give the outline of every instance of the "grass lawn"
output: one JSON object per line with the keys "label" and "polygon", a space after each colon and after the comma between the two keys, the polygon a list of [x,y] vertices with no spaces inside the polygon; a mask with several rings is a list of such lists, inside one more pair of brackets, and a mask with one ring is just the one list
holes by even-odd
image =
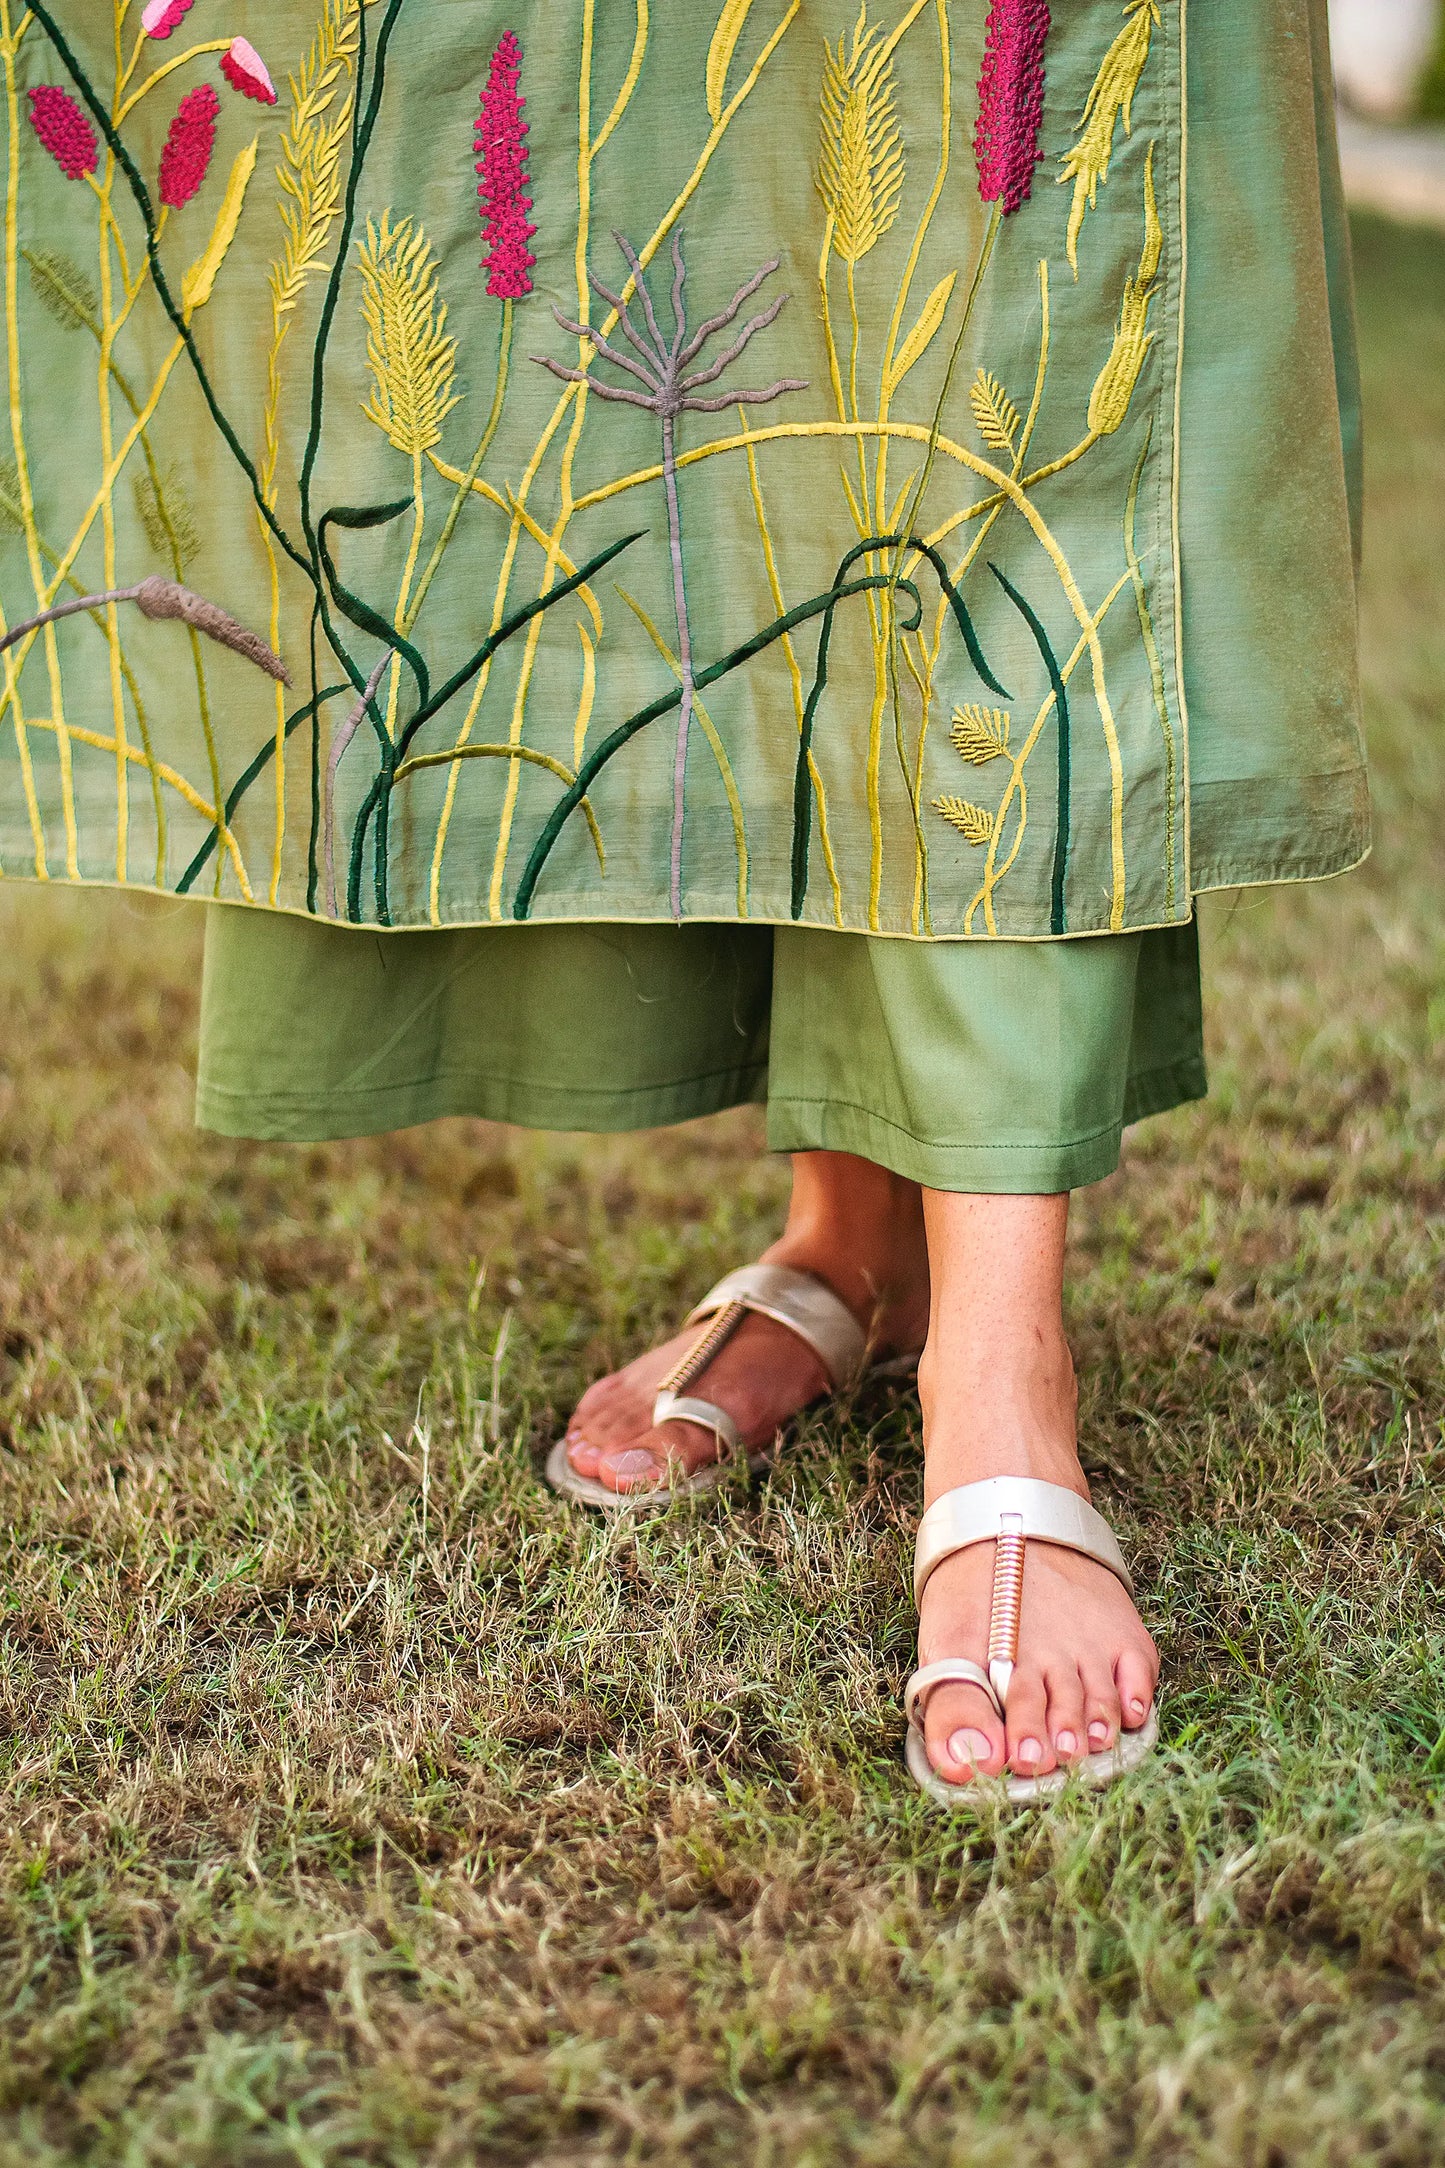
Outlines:
{"label": "grass lawn", "polygon": [[939,1816],[901,1771],[898,1693],[914,1652],[905,1564],[921,1486],[917,1402],[887,1387],[811,1423],[773,1480],[706,1513],[615,1531],[562,1509],[536,1483],[540,1447],[587,1379],[636,1350],[775,1225],[786,1182],[751,1113],[636,1142],[530,1138],[465,1122],[342,1148],[236,1147],[192,1132],[189,1069],[200,924],[193,909],[14,891],[4,901],[0,1065],[0,1697],[0,2168],[457,2163],[1060,2164],[1413,2164],[1445,2159],[1445,1646],[1440,1601],[1445,1450],[1445,240],[1367,223],[1359,231],[1373,444],[1367,671],[1382,837],[1373,866],[1350,881],[1210,903],[1213,1101],[1136,1133],[1120,1176],[1079,1200],[1071,1320],[1084,1378],[1085,1461],[1132,1554],[1166,1661],[1165,1749],[1140,1780],[1048,1812]]}

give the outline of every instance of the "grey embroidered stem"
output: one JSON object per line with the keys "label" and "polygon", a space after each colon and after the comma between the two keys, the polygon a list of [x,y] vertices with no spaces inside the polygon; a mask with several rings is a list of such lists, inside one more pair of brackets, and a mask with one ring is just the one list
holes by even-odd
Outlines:
{"label": "grey embroidered stem", "polygon": [[113,604],[134,603],[145,617],[155,621],[176,620],[187,624],[222,646],[244,657],[273,679],[289,687],[292,681],[285,665],[259,637],[240,624],[224,610],[176,582],[153,575],[137,585],[69,599],[19,623],[0,639],[0,653],[45,625],[76,614],[107,608]]}
{"label": "grey embroidered stem", "polygon": [[674,795],[670,866],[670,905],[675,922],[682,921],[682,858],[688,742],[696,694],[677,484],[675,418],[668,414],[663,421],[664,457],[682,692],[674,762]]}
{"label": "grey embroidered stem", "polygon": [[672,339],[665,338],[638,253],[620,232],[614,236],[630,271],[630,284],[646,320],[645,332],[635,322],[626,294],[614,294],[589,270],[589,282],[596,296],[611,309],[636,358],[624,352],[597,329],[553,311],[560,326],[643,389],[636,390],[608,382],[581,368],[569,368],[546,356],[531,357],[563,381],[581,384],[604,401],[639,406],[662,421],[663,473],[667,503],[682,696],[675,756],[669,899],[675,920],[682,918],[682,861],[688,743],[696,702],[696,678],[687,591],[678,477],[677,417],[685,412],[718,413],[738,405],[761,405],[809,387],[806,380],[782,379],[765,388],[736,390],[709,397],[698,396],[704,387],[717,383],[760,333],[775,323],[790,297],[784,294],[748,321],[729,347],[704,369],[687,373],[711,340],[734,323],[745,305],[780,267],[775,258],[750,277],[721,312],[704,322],[689,340],[685,301],[686,269],[680,232],[673,235]]}
{"label": "grey embroidered stem", "polygon": [[340,762],[355,736],[393,658],[393,651],[387,650],[378,661],[364,691],[334,738],[328,759],[325,782],[323,814],[327,897],[328,908],[333,917],[338,916],[335,859],[335,822],[334,817],[336,780]]}

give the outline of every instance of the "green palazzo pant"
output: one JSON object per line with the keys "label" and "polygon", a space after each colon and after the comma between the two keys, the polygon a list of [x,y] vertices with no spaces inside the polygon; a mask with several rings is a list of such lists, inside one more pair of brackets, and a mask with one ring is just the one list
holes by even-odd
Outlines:
{"label": "green palazzo pant", "polygon": [[374,934],[231,909],[212,909],[208,922],[198,1101],[200,1123],[226,1134],[301,1142],[373,1133],[457,1114],[565,1131],[625,1131],[676,1123],[749,1101],[767,1103],[769,1144],[778,1151],[837,1150],[856,1154],[933,1188],[978,1193],[1053,1194],[1101,1179],[1116,1167],[1124,1125],[1205,1094],[1196,925],[1062,942],[916,944],[804,928],[733,925],[565,925]]}

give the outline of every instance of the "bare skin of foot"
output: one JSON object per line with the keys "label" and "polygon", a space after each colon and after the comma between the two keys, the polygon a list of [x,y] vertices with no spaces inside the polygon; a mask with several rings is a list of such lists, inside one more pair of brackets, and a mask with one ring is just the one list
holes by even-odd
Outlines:
{"label": "bare skin of foot", "polygon": [[[921,1347],[928,1318],[928,1271],[921,1194],[916,1186],[850,1154],[798,1154],[787,1229],[762,1260],[815,1274],[845,1302],[867,1334],[874,1361]],[[580,1402],[567,1432],[568,1457],[575,1471],[619,1492],[654,1489],[680,1472],[685,1477],[717,1459],[715,1435],[687,1422],[651,1423],[659,1383],[697,1340],[702,1328],[694,1326],[593,1386]],[[819,1359],[796,1334],[756,1313],[748,1317],[689,1391],[726,1409],[739,1426],[746,1451],[766,1446],[789,1420],[833,1387]]]}
{"label": "bare skin of foot", "polygon": [[[928,1503],[949,1489],[1001,1474],[1034,1476],[1089,1496],[1076,1445],[1076,1387],[1061,1314],[1068,1197],[988,1197],[926,1191],[849,1155],[818,1153],[795,1158],[793,1203],[785,1233],[764,1259],[815,1273],[838,1293],[869,1333],[875,1360],[927,1343],[920,1369]],[[1004,1725],[977,1688],[942,1686],[928,1699],[925,1734],[931,1763],[945,1781],[961,1785],[1005,1770],[1034,1777],[1108,1747],[1146,1721],[1158,1674],[1158,1654],[1122,1586],[1105,1568],[1060,1549],[1032,1543],[1027,1550],[1020,1649]],[[618,1491],[649,1490],[718,1457],[714,1435],[684,1421],[654,1427],[650,1416],[658,1385],[698,1335],[696,1326],[589,1389],[568,1428],[568,1456],[576,1471]],[[788,1420],[831,1388],[819,1361],[795,1335],[769,1319],[751,1315],[690,1390],[730,1412],[749,1451],[768,1443]],[[928,1583],[920,1624],[920,1662],[985,1656],[992,1591],[993,1550],[985,1544],[944,1563]]]}
{"label": "bare skin of foot", "polygon": [[[925,1192],[934,1307],[919,1382],[925,1421],[926,1504],[955,1487],[1005,1474],[1039,1478],[1090,1497],[1076,1449],[1076,1380],[1061,1318],[1068,1197],[987,1197]],[[1006,1726],[976,1687],[942,1686],[926,1703],[925,1734],[931,1764],[948,1783],[967,1784],[976,1774],[1040,1776],[1108,1747],[1146,1722],[1160,1669],[1156,1649],[1119,1580],[1090,1559],[1036,1542],[1027,1548],[1019,1655],[1008,1697]],[[936,1570],[925,1591],[920,1627],[920,1662],[986,1656],[995,1549],[987,1543],[960,1554]]]}

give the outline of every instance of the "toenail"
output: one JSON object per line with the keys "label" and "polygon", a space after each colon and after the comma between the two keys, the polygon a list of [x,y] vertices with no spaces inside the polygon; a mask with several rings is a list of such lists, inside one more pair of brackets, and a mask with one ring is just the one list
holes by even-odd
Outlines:
{"label": "toenail", "polygon": [[1104,1721],[1097,1721],[1089,1726],[1089,1738],[1092,1745],[1101,1746],[1106,1744],[1109,1737],[1110,1727]]}
{"label": "toenail", "polygon": [[660,1477],[663,1471],[655,1456],[646,1450],[637,1449],[625,1452],[610,1464],[615,1475],[626,1477],[649,1475]]}
{"label": "toenail", "polygon": [[977,1769],[989,1757],[990,1743],[986,1736],[974,1730],[962,1729],[951,1735],[948,1744],[948,1753],[955,1763]]}
{"label": "toenail", "polygon": [[1130,1701],[1131,1713],[1138,1717],[1143,1717],[1148,1709],[1145,1701],[1136,1697]]}
{"label": "toenail", "polygon": [[1056,1742],[1057,1750],[1062,1754],[1073,1754],[1077,1749],[1078,1742],[1076,1735],[1072,1731],[1064,1730],[1057,1735]]}
{"label": "toenail", "polygon": [[1038,1763],[1042,1757],[1042,1747],[1036,1739],[1026,1738],[1020,1743],[1017,1753],[1019,1761],[1029,1766]]}

